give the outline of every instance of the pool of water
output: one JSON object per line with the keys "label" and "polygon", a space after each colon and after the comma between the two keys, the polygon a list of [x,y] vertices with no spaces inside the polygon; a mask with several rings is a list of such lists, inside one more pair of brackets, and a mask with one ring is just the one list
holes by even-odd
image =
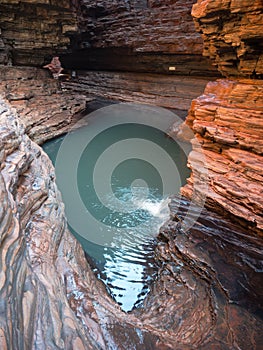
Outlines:
{"label": "pool of water", "polygon": [[[172,139],[168,138],[162,130],[149,125],[134,123],[119,124],[106,128],[99,132],[97,128],[101,121],[95,118],[85,127],[75,130],[66,136],[60,137],[45,143],[43,147],[55,165],[58,186],[62,192],[69,228],[80,242],[95,273],[105,284],[110,294],[121,306],[124,311],[129,311],[140,306],[150,287],[156,275],[157,267],[154,257],[154,249],[159,228],[169,217],[169,194],[178,193],[181,186],[186,182],[189,172],[186,166],[187,160],[187,155],[180,145]],[[81,210],[73,198],[77,192],[88,218],[82,221]],[[85,146],[76,151],[76,147],[80,140],[85,140]],[[175,170],[168,164],[162,163],[166,156]],[[70,179],[73,168],[76,175]],[[63,154],[61,159],[61,149]]]}

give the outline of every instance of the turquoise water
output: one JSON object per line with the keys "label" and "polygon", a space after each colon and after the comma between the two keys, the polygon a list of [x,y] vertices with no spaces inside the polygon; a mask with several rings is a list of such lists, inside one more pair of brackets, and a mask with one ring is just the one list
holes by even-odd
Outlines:
{"label": "turquoise water", "polygon": [[[44,144],[43,148],[50,157],[56,168],[57,180],[65,205],[67,218],[71,216],[73,210],[78,216],[78,209],[75,204],[71,204],[71,196],[66,194],[63,182],[70,174],[72,168],[76,168],[76,189],[83,204],[92,221],[85,223],[84,231],[79,231],[69,220],[68,225],[72,232],[80,242],[95,273],[105,284],[110,294],[121,306],[123,310],[128,311],[140,306],[156,275],[157,267],[154,258],[154,248],[159,228],[169,217],[168,205],[169,201],[169,194],[178,193],[181,186],[185,184],[189,171],[186,166],[187,160],[187,155],[175,141],[169,138],[161,131],[151,126],[133,123],[117,125],[97,134],[92,124],[71,133],[72,152],[69,147],[63,160],[63,171],[59,168],[57,158],[65,137],[59,137]],[[76,162],[76,156],[73,149],[80,139],[88,139],[85,133],[93,133],[94,137],[81,151]],[[158,149],[163,150],[175,168],[174,172],[162,162],[163,155],[158,155]],[[165,188],[165,178],[172,181],[172,192],[168,194]],[[129,155],[131,149],[138,153],[133,156]],[[158,159],[158,165],[154,164],[154,159]],[[119,146],[120,150],[116,151],[115,146]],[[133,143],[126,143],[132,139]],[[127,144],[128,151],[124,151]]]}

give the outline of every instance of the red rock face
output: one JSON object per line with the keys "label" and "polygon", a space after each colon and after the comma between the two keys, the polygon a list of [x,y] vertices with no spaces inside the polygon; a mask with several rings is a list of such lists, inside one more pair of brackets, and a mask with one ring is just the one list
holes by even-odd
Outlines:
{"label": "red rock face", "polygon": [[[258,349],[257,345],[262,343],[262,321],[257,314],[262,308],[262,293],[260,289],[260,249],[263,243],[257,238],[250,238],[236,226],[204,210],[195,226],[187,235],[183,232],[175,217],[185,218],[190,202],[173,199],[171,206],[171,219],[162,230],[156,256],[161,263],[157,278],[142,308],[126,313],[111,299],[102,283],[96,279],[87,262],[79,244],[67,229],[63,203],[55,182],[55,172],[50,160],[40,147],[30,140],[16,114],[4,100],[0,97],[0,139],[1,145],[0,160],[1,164],[0,179],[0,254],[1,260],[0,289],[0,346],[1,350],[20,349],[40,350],[44,349],[87,350],[105,349],[172,350],[179,348],[183,350],[200,349]],[[194,206],[191,212],[201,211]]]}
{"label": "red rock face", "polygon": [[[262,217],[263,201],[263,168],[262,164],[263,144],[262,134],[263,130],[263,84],[257,80],[236,81],[232,80],[219,80],[208,84],[203,95],[193,101],[190,112],[187,118],[187,124],[194,130],[197,141],[202,145],[202,149],[198,149],[191,154],[189,159],[192,175],[188,185],[182,189],[182,193],[187,196],[192,196],[194,192],[200,196],[203,190],[199,183],[202,178],[202,166],[208,169],[208,179],[209,186],[206,196],[207,205],[214,210],[224,214],[228,213],[242,222],[246,222],[252,231],[263,232],[263,221]],[[201,158],[201,152],[205,157],[205,164]]]}
{"label": "red rock face", "polygon": [[[201,37],[195,30],[191,15],[191,10],[194,0],[169,0],[164,2],[155,0],[109,1],[102,0],[98,1],[90,0],[92,1],[81,0],[82,18],[80,22],[80,26],[85,35],[88,44],[94,47],[129,47],[136,51],[143,52],[154,52],[182,54],[201,54],[202,50],[202,41]],[[82,45],[86,44],[83,41]]]}
{"label": "red rock face", "polygon": [[46,70],[37,68],[23,67],[16,67],[2,66],[0,69],[1,80],[0,87],[1,94],[6,98],[19,114],[20,119],[23,121],[26,131],[30,138],[39,143],[43,142],[66,132],[74,125],[81,116],[81,112],[86,109],[86,103],[92,99],[80,94],[76,95],[73,93],[62,91],[59,82],[51,77]]}
{"label": "red rock face", "polygon": [[197,29],[202,35],[204,42],[204,55],[211,58],[215,63],[222,74],[228,76],[236,76],[257,77],[262,79],[263,69],[263,33],[262,29],[263,17],[263,4],[261,0],[256,0],[252,1],[248,0],[215,0],[211,1],[198,0],[196,4],[193,6],[192,13]]}
{"label": "red rock face", "polygon": [[99,97],[113,100],[156,105],[177,110],[183,110],[185,116],[193,98],[201,94],[209,79],[207,78],[171,75],[122,72],[102,72],[86,71],[88,72],[77,71],[77,78],[64,82],[63,85],[74,93],[85,94],[90,97],[98,98]]}
{"label": "red rock face", "polygon": [[[263,221],[262,217],[263,205],[262,197],[263,193],[263,170],[262,166],[263,142],[262,138],[263,132],[263,90],[262,71],[262,22],[263,10],[262,1],[211,1],[207,0],[198,2],[193,7],[193,14],[197,28],[201,32],[204,39],[204,54],[214,59],[216,64],[221,72],[228,76],[232,76],[231,80],[221,80],[208,84],[203,95],[193,101],[186,122],[195,132],[196,141],[202,145],[202,153],[199,148],[190,154],[189,163],[192,170],[192,175],[187,186],[182,189],[182,193],[187,196],[192,196],[195,192],[196,196],[206,195],[206,205],[219,212],[229,216],[250,228],[250,232],[263,233]],[[202,172],[202,165],[208,169],[208,189],[204,194],[201,185],[204,180]],[[240,76],[250,76],[255,78],[240,80]],[[201,160],[200,153],[205,154],[205,161]]]}

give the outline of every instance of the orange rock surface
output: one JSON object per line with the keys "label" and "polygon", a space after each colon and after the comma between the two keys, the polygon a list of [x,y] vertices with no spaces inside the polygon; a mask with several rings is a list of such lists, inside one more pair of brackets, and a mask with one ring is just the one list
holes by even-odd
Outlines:
{"label": "orange rock surface", "polygon": [[236,76],[255,77],[262,78],[263,70],[263,55],[262,51],[263,35],[263,4],[262,0],[199,0],[193,5],[192,14],[195,22],[196,28],[202,35],[204,42],[204,56],[210,57],[215,63],[222,74],[228,76]]}
{"label": "orange rock surface", "polygon": [[[191,10],[197,29],[202,35],[204,42],[204,49],[203,54],[211,58],[221,73],[229,78],[208,83],[203,94],[193,101],[185,124],[190,126],[195,133],[194,146],[197,142],[201,147],[195,147],[189,158],[189,165],[192,170],[192,174],[186,186],[182,189],[182,193],[188,197],[195,194],[197,198],[206,197],[206,205],[216,211],[232,217],[235,220],[249,228],[250,233],[255,232],[263,234],[263,157],[263,88],[262,71],[263,5],[262,1],[198,0]],[[202,186],[203,182],[207,182],[208,188]]]}
{"label": "orange rock surface", "polygon": [[250,227],[252,231],[263,232],[263,164],[262,160],[263,148],[263,83],[258,80],[231,80],[223,79],[208,84],[203,95],[193,101],[186,123],[193,129],[196,137],[195,142],[201,143],[202,148],[197,148],[190,154],[189,162],[192,173],[187,185],[182,189],[182,193],[187,196],[192,196],[194,192],[198,195],[204,195],[202,183],[204,168],[208,169],[208,175],[204,180],[209,184],[205,194],[207,206],[218,212],[229,215]]}

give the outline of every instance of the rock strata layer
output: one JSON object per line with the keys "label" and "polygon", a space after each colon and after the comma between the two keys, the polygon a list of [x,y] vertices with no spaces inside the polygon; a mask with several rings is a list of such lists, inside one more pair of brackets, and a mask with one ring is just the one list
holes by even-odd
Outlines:
{"label": "rock strata layer", "polygon": [[97,97],[114,100],[148,104],[160,106],[177,110],[188,110],[191,104],[192,99],[202,93],[205,86],[210,79],[198,77],[180,76],[157,74],[152,74],[138,73],[112,72],[76,71],[77,77],[68,81],[63,82],[63,86],[76,95],[79,94],[86,94],[87,97],[96,98]]}
{"label": "rock strata layer", "polygon": [[108,1],[102,0],[80,0],[81,5],[79,16],[79,26],[82,32],[81,42],[78,44],[83,47],[88,45],[92,47],[129,47],[138,52],[155,52],[181,54],[202,54],[202,40],[200,35],[196,31],[191,16],[191,8],[196,0],[168,0],[164,2],[153,0]]}
{"label": "rock strata layer", "polygon": [[[197,142],[203,147],[195,147],[189,158],[189,162],[192,173],[187,185],[182,190],[183,194],[190,197],[194,194],[198,197],[206,197],[206,205],[218,212],[229,214],[234,218],[247,225],[253,231],[263,234],[263,164],[262,160],[263,150],[263,84],[258,80],[246,80],[242,81],[232,80],[219,80],[208,84],[203,95],[194,100],[185,123],[192,128],[195,134],[195,139],[193,143]],[[203,181],[207,182],[208,186],[204,193]],[[204,169],[208,170],[208,176],[204,175]]]}
{"label": "rock strata layer", "polygon": [[70,43],[70,35],[77,31],[76,16],[70,0],[10,0],[1,0],[0,5],[0,64],[26,65],[31,66],[40,66],[49,61],[51,56],[66,50]]}
{"label": "rock strata layer", "polygon": [[60,84],[57,80],[51,78],[47,70],[29,67],[16,67],[2,66],[0,69],[1,78],[0,87],[1,92],[14,108],[16,109],[26,128],[26,131],[30,138],[38,143],[42,143],[48,139],[55,137],[68,131],[82,117],[81,113],[85,110],[87,102],[92,99],[79,94],[77,95],[66,91],[62,91]]}
{"label": "rock strata layer", "polygon": [[166,1],[144,0],[115,0],[111,1],[81,0],[78,7],[78,21],[79,33],[74,36],[71,54],[63,58],[66,67],[73,69],[98,70],[106,70],[153,73],[169,73],[169,66],[174,68],[173,73],[184,75],[212,75],[217,74],[216,69],[211,64],[207,58],[202,57],[203,46],[201,36],[196,32],[191,15],[191,10],[194,0],[170,0]]}
{"label": "rock strata layer", "polygon": [[262,29],[263,25],[263,4],[261,0],[256,0],[252,1],[248,0],[211,0],[207,1],[199,0],[193,5],[192,13],[197,29],[202,35],[204,42],[204,55],[212,59],[215,63],[222,74],[226,76],[252,77],[262,79],[263,75],[263,33]]}
{"label": "rock strata layer", "polygon": [[[262,199],[263,189],[262,180],[263,170],[262,166],[263,104],[262,57],[262,20],[263,10],[262,1],[225,1],[199,0],[193,7],[192,12],[197,28],[202,34],[204,41],[204,55],[211,57],[220,71],[231,79],[219,80],[213,83],[208,83],[204,93],[193,102],[185,123],[193,129],[195,136],[193,143],[201,144],[202,150],[198,148],[190,154],[189,165],[192,170],[192,174],[187,186],[182,189],[182,193],[187,196],[206,197],[206,205],[216,211],[230,216],[248,227],[250,232],[256,232],[263,235],[263,203]],[[205,182],[209,185],[206,189],[201,185]],[[179,132],[181,136],[184,132],[184,125]],[[206,169],[209,175],[205,177]],[[204,160],[201,155],[205,156]]]}

